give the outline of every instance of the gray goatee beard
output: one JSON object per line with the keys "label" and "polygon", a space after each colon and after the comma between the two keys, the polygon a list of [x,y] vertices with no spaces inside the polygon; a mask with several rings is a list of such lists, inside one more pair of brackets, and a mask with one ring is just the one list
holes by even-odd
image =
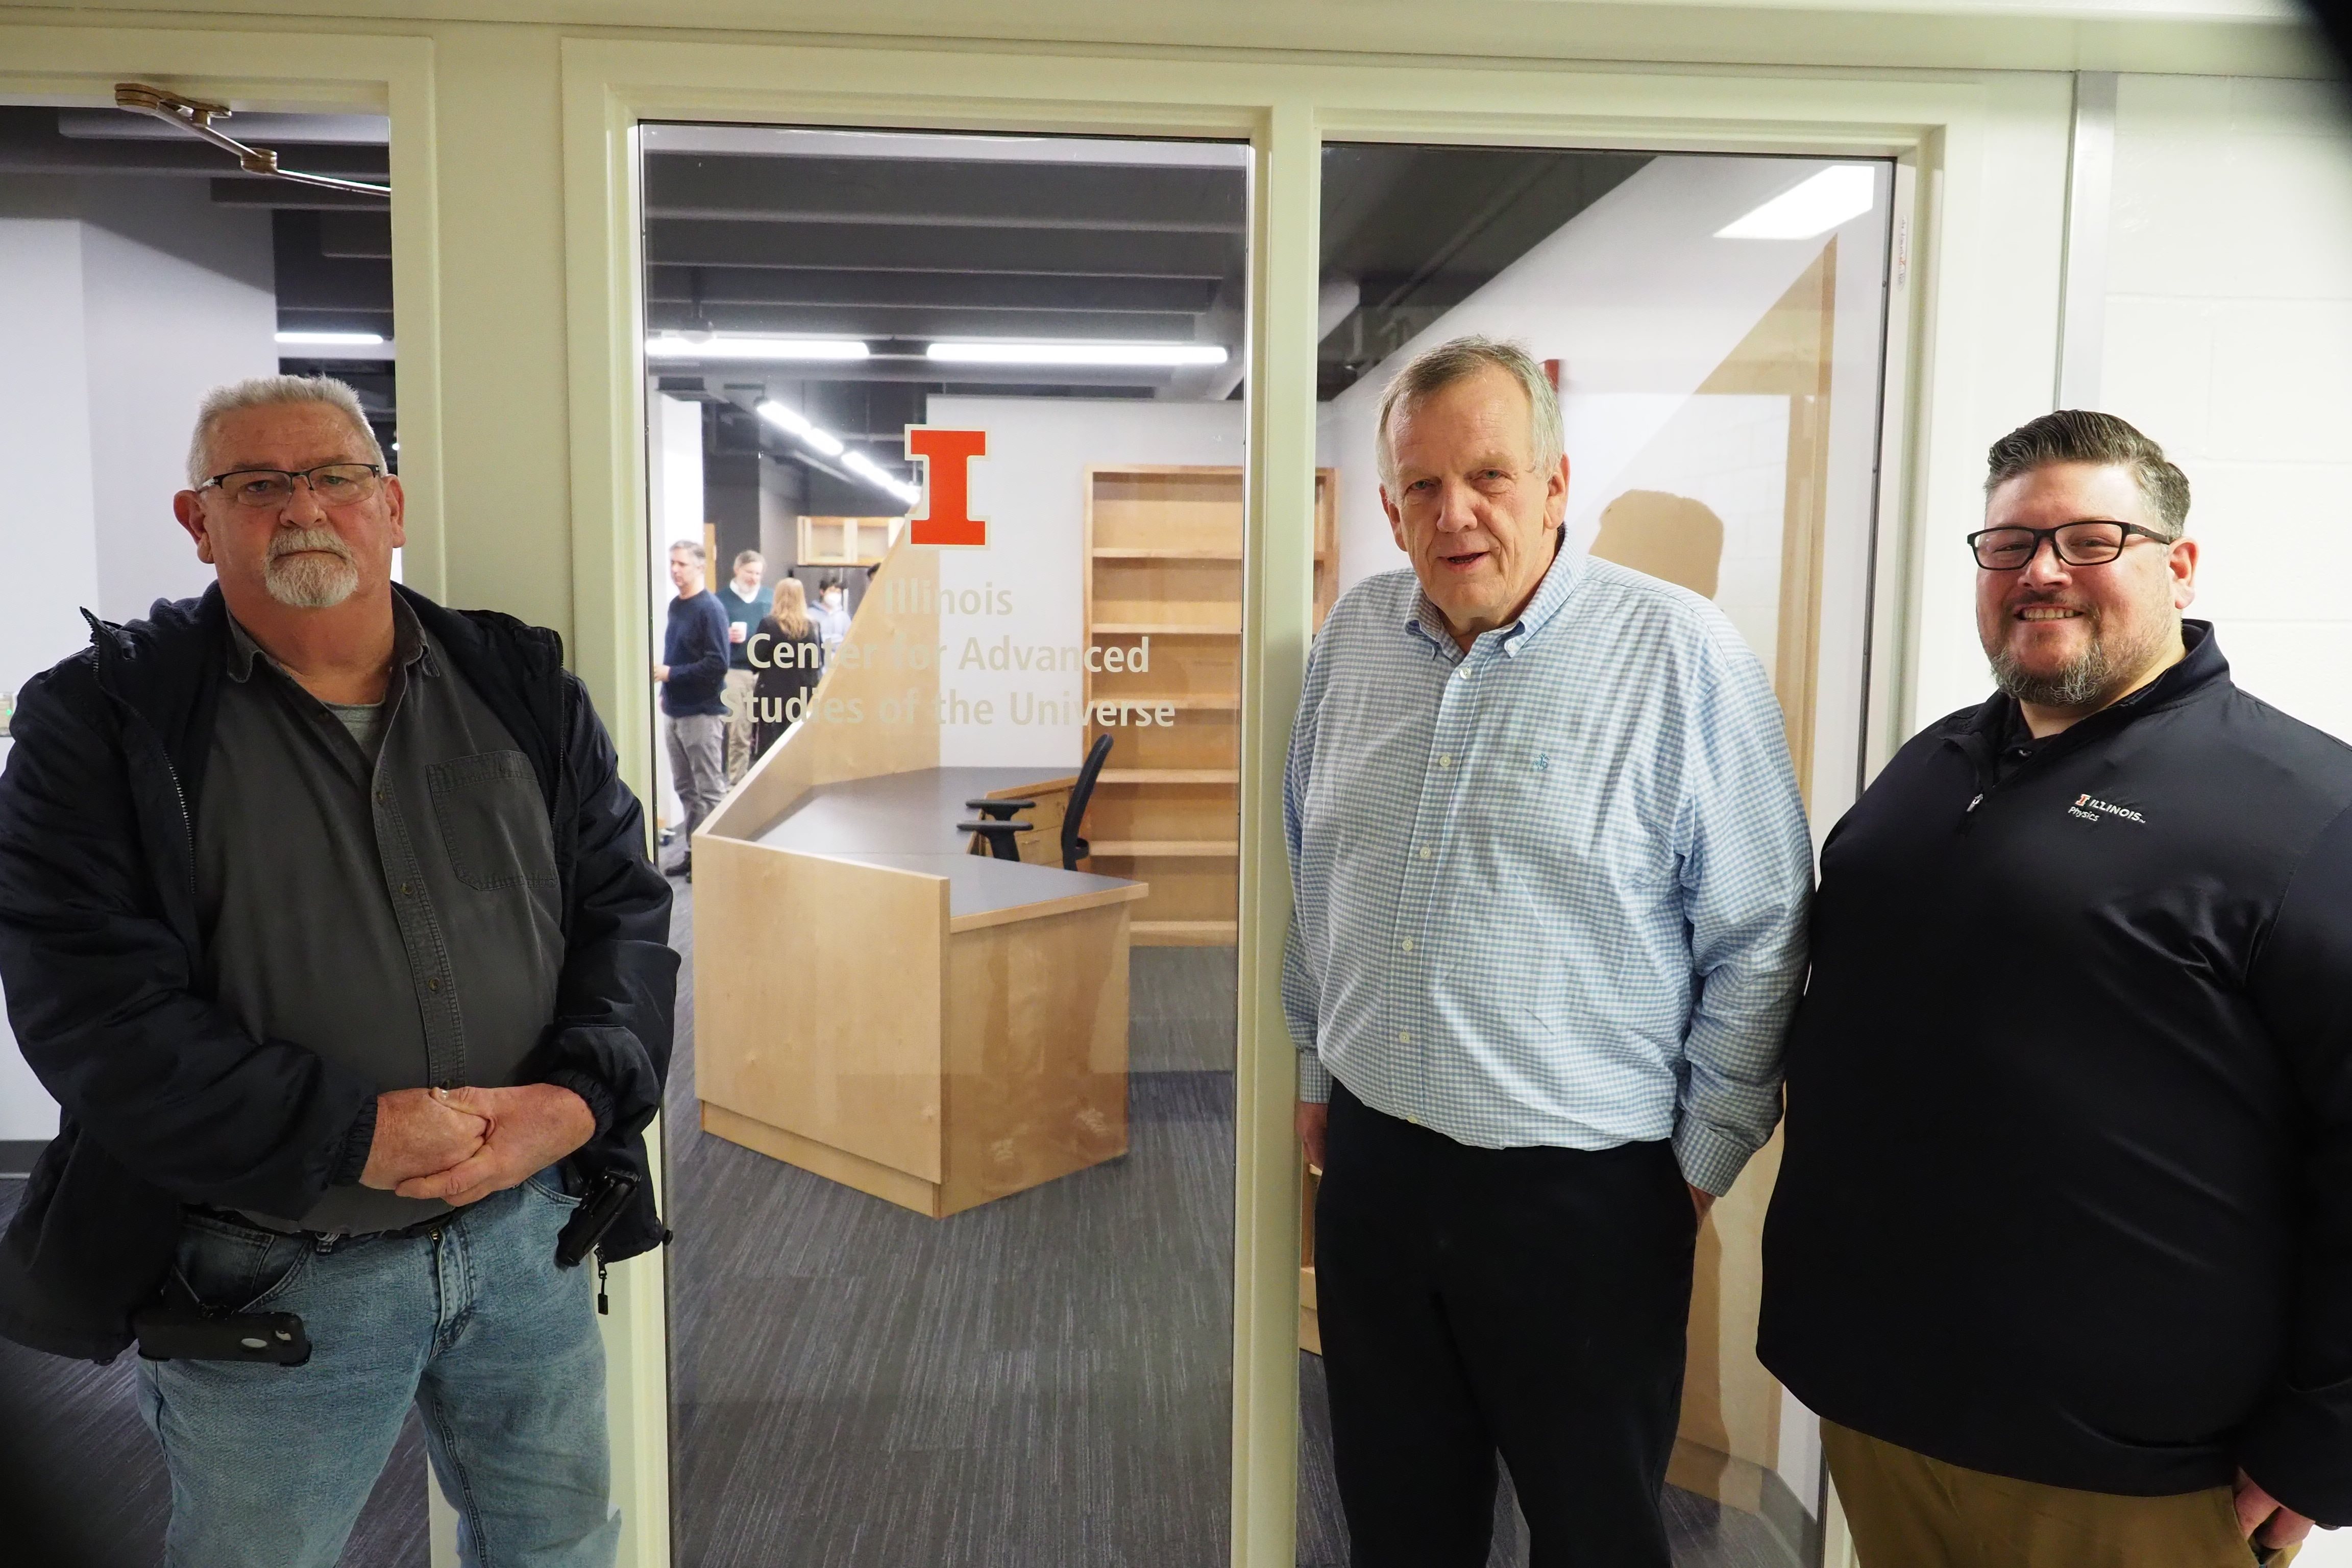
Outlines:
{"label": "gray goatee beard", "polygon": [[2084,707],[2096,700],[2106,689],[2115,673],[2102,639],[2095,633],[2091,643],[2078,658],[2051,674],[2037,674],[2024,670],[2006,644],[1990,658],[1992,674],[2000,689],[2020,701],[2043,707],[2068,709]]}
{"label": "gray goatee beard", "polygon": [[[265,565],[265,589],[275,601],[288,607],[308,609],[332,608],[348,599],[359,586],[359,573],[346,543],[330,529],[283,531],[271,541],[270,552]],[[333,558],[329,559],[309,552],[325,552]]]}

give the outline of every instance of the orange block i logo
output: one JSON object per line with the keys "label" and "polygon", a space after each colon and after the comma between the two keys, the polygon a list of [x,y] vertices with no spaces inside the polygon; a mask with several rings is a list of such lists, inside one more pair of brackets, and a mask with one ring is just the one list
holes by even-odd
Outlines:
{"label": "orange block i logo", "polygon": [[927,508],[925,516],[910,520],[908,536],[915,544],[950,546],[983,547],[987,544],[986,521],[969,516],[969,462],[986,454],[986,438],[984,431],[950,429],[909,425],[904,433],[908,459],[923,459],[927,468]]}

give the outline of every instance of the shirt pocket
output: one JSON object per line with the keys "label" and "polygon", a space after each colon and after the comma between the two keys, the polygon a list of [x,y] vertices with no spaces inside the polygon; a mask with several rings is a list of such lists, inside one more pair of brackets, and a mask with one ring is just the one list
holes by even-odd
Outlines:
{"label": "shirt pocket", "polygon": [[554,886],[557,877],[544,798],[527,758],[517,750],[480,753],[430,764],[426,771],[436,825],[454,873],[467,886],[483,892],[526,885]]}

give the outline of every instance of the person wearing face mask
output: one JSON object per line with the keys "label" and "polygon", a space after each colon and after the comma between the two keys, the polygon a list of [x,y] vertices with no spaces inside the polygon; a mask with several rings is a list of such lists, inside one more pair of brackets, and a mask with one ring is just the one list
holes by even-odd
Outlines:
{"label": "person wearing face mask", "polygon": [[1971,534],[1979,635],[1998,690],[1929,726],[1897,753],[1827,839],[1811,929],[1812,973],[1790,1032],[1786,1155],[1765,1228],[1760,1358],[1824,1423],[1824,1449],[1865,1568],[2221,1568],[2288,1557],[2315,1520],[2352,1523],[2352,749],[2238,689],[2211,624],[2189,619],[2201,552],[2186,533],[2189,483],[2153,440],[2113,415],[2064,410],[2032,420],[1991,446],[1983,527]]}
{"label": "person wearing face mask", "polygon": [[1356,1568],[1483,1568],[1488,1558],[1499,1450],[1531,1531],[1533,1560],[1559,1568],[1667,1568],[1660,1490],[1675,1434],[1697,1226],[1778,1122],[1781,1037],[1801,971],[1811,848],[1776,703],[1762,667],[1716,606],[1686,590],[1560,546],[1570,478],[1556,395],[1542,369],[1518,347],[1467,337],[1417,355],[1387,387],[1375,417],[1382,505],[1411,566],[1362,582],[1337,604],[1312,648],[1288,760],[1284,812],[1295,898],[1281,990],[1299,1062],[1298,1133],[1321,1180],[1315,1215],[1318,1297],[1337,1477]]}
{"label": "person wearing face mask", "polygon": [[818,605],[809,611],[810,617],[817,627],[827,658],[848,635],[853,616],[845,605],[845,590],[837,580],[828,580],[821,587]]}

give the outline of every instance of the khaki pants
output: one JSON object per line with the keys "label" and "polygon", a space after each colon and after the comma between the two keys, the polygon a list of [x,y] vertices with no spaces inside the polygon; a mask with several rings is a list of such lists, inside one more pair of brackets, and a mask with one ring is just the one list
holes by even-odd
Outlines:
{"label": "khaki pants", "polygon": [[725,755],[725,782],[730,787],[740,781],[753,757],[754,727],[752,703],[758,672],[752,670],[730,668],[725,674],[722,698],[727,709]]}
{"label": "khaki pants", "polygon": [[685,815],[677,837],[690,848],[691,836],[718,805],[727,791],[723,775],[724,717],[719,714],[666,718],[666,734],[674,785],[684,807]]}
{"label": "khaki pants", "polygon": [[2137,1497],[2077,1490],[2012,1479],[1957,1467],[1823,1421],[1823,1448],[1863,1568],[2251,1568],[2260,1561],[2284,1565],[2295,1554],[2292,1548],[2261,1558],[2239,1532],[2231,1489],[2226,1487],[2173,1496]]}

